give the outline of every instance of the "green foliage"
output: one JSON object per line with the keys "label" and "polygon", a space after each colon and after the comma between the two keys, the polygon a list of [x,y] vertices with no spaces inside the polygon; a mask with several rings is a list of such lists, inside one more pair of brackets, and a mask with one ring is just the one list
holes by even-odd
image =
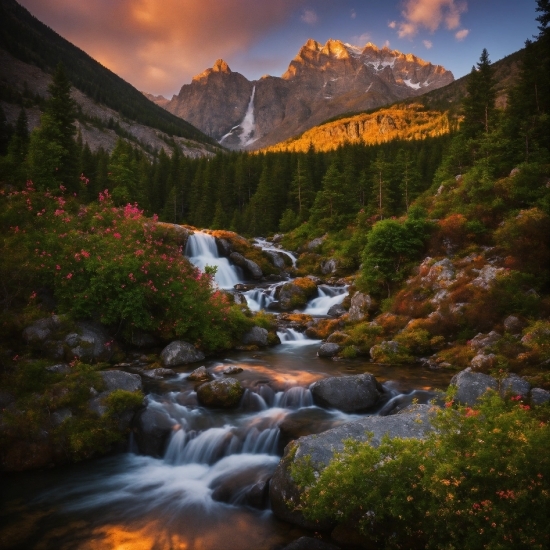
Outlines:
{"label": "green foliage", "polygon": [[131,392],[119,389],[110,393],[105,400],[108,414],[114,415],[119,414],[125,411],[136,409],[143,405],[143,393],[139,391],[137,392]]}
{"label": "green foliage", "polygon": [[369,443],[347,442],[344,452],[338,454],[318,476],[307,461],[291,465],[292,476],[303,487],[302,510],[309,519],[332,519],[340,523],[351,521],[358,524],[365,535],[387,548],[415,547],[445,549],[460,548],[478,549],[525,548],[545,548],[550,542],[550,528],[547,521],[547,508],[550,503],[550,487],[547,473],[550,468],[550,431],[547,406],[533,411],[515,398],[503,401],[496,393],[490,393],[476,408],[452,406],[452,397],[448,398],[447,408],[434,414],[432,422],[436,429],[425,440],[384,438],[377,448]]}

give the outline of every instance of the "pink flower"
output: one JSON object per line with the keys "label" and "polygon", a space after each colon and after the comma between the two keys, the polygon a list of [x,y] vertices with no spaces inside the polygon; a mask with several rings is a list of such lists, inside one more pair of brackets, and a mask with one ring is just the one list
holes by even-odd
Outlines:
{"label": "pink flower", "polygon": [[61,270],[61,267],[58,265],[56,265],[56,270]]}
{"label": "pink flower", "polygon": [[122,238],[121,237],[121,234],[117,232],[113,234],[113,238],[114,237],[118,239]]}
{"label": "pink flower", "polygon": [[73,275],[72,273],[68,273],[66,277],[67,279],[71,279]]}

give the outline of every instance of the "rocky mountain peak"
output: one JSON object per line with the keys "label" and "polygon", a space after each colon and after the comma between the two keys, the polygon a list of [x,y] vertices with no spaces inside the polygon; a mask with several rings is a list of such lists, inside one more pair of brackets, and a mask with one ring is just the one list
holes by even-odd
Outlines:
{"label": "rocky mountain peak", "polygon": [[232,72],[229,67],[227,63],[222,59],[218,59],[215,63],[212,69],[213,72],[220,72],[229,74]]}
{"label": "rocky mountain peak", "polygon": [[335,57],[340,59],[349,58],[349,54],[348,50],[344,44],[340,40],[329,39],[321,50],[321,54],[324,54],[328,56]]}

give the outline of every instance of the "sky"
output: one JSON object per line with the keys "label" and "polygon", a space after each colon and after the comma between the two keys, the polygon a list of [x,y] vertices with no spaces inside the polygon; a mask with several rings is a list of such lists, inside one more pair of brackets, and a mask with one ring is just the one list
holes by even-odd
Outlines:
{"label": "sky", "polygon": [[487,48],[492,62],[496,61],[522,48],[525,40],[537,34],[536,0],[92,0],[18,0],[31,13],[54,30],[140,90],[170,98],[195,75],[212,66],[218,58],[224,59],[233,71],[239,72],[252,81],[266,74],[281,76],[302,45],[311,37],[323,44],[331,38],[362,47],[369,41],[380,47],[387,46],[405,53],[413,53],[424,60],[442,65],[458,78],[468,73],[478,60],[483,48]]}

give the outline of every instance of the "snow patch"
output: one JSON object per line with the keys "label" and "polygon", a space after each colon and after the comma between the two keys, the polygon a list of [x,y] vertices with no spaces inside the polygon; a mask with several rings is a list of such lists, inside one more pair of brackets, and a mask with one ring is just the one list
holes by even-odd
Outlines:
{"label": "snow patch", "polygon": [[421,83],[412,83],[410,79],[402,81],[409,87],[416,90],[420,89],[422,85]]}

